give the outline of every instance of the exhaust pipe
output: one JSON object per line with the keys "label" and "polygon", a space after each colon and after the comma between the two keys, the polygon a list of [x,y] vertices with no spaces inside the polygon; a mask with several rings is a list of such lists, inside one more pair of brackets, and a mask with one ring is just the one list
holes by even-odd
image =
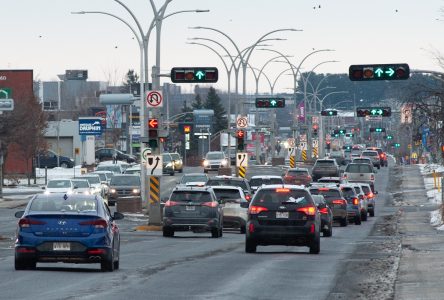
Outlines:
{"label": "exhaust pipe", "polygon": [[93,261],[97,260],[101,260],[101,257],[99,256],[90,256],[89,259],[91,260],[95,260]]}

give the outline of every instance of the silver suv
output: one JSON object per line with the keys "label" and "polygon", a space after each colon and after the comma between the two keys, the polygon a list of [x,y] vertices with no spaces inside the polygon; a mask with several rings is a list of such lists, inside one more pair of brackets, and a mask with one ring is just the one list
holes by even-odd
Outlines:
{"label": "silver suv", "polygon": [[227,167],[228,165],[228,160],[226,157],[224,152],[220,151],[211,151],[206,154],[206,155],[203,162],[204,172],[206,173],[213,170],[218,171],[220,167]]}

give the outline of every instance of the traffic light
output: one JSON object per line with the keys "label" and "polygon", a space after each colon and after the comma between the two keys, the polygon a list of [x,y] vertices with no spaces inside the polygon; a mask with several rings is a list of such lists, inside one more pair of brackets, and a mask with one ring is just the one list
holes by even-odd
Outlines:
{"label": "traffic light", "polygon": [[337,116],[337,112],[338,114],[337,110],[322,110],[321,112],[321,116]]}
{"label": "traffic light", "polygon": [[349,68],[349,77],[351,81],[361,81],[384,80],[405,80],[409,78],[410,73],[409,64],[372,64],[370,65],[351,65]]}
{"label": "traffic light", "polygon": [[313,137],[317,137],[318,133],[318,124],[313,124],[312,129],[312,133]]}
{"label": "traffic light", "polygon": [[346,131],[345,129],[339,129],[339,134],[341,135],[345,135]]}
{"label": "traffic light", "polygon": [[350,151],[352,148],[352,146],[348,145],[344,146],[343,145],[343,150]]}
{"label": "traffic light", "polygon": [[370,128],[370,132],[374,132],[378,133],[385,132],[385,128]]}
{"label": "traffic light", "polygon": [[393,138],[393,136],[389,135],[388,134],[385,138],[388,140],[392,140]]}
{"label": "traffic light", "polygon": [[395,143],[394,146],[395,148],[399,148],[401,146],[400,143]]}
{"label": "traffic light", "polygon": [[255,102],[256,106],[256,108],[281,108],[285,107],[285,98],[256,98]]}
{"label": "traffic light", "polygon": [[331,141],[326,141],[326,149],[329,150],[330,150],[331,146]]}
{"label": "traffic light", "polygon": [[389,107],[358,107],[357,110],[357,117],[376,116],[387,117],[391,116],[391,108]]}
{"label": "traffic light", "polygon": [[218,81],[218,69],[214,67],[176,67],[171,69],[171,72],[170,76],[173,83],[213,83]]}
{"label": "traffic light", "polygon": [[150,148],[155,149],[158,147],[158,119],[149,119],[148,124],[148,133],[149,141],[148,143]]}
{"label": "traffic light", "polygon": [[191,133],[192,129],[192,126],[190,125],[184,125],[183,128],[183,132],[184,134],[188,134]]}
{"label": "traffic light", "polygon": [[243,151],[244,149],[244,145],[245,131],[241,130],[237,130],[236,134],[237,140],[237,148],[239,151]]}

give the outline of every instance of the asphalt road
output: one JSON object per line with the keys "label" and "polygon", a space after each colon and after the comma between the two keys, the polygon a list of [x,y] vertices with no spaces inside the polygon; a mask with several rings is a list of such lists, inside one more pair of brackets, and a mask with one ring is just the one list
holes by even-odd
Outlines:
{"label": "asphalt road", "polygon": [[[137,232],[132,229],[147,220],[132,216],[120,222],[122,243],[121,248],[121,269],[112,273],[101,273],[98,265],[48,264],[38,264],[36,271],[15,271],[13,264],[13,239],[16,221],[13,215],[17,209],[0,209],[0,286],[2,299],[177,299],[325,299],[333,289],[356,248],[366,245],[366,240],[379,216],[377,206],[375,218],[370,218],[360,226],[352,225],[345,227],[334,226],[332,238],[321,238],[321,254],[309,256],[307,247],[259,246],[257,254],[245,254],[244,249],[244,236],[236,232],[225,231],[222,239],[212,239],[209,234],[177,233],[174,238],[163,238],[160,232]],[[383,202],[388,179],[387,168],[382,168],[378,173],[376,186],[379,192],[378,202]],[[249,171],[249,176],[257,174],[282,174],[281,169],[272,167],[258,167]],[[181,176],[163,177],[163,187],[172,188]]]}

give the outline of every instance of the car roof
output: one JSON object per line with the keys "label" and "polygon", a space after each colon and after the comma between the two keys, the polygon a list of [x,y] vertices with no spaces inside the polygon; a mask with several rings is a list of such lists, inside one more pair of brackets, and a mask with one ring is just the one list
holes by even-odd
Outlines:
{"label": "car roof", "polygon": [[247,180],[245,178],[241,178],[233,176],[222,175],[218,175],[216,176],[215,176],[211,178],[209,178],[210,180],[215,179],[221,179],[232,180],[239,181],[243,181]]}
{"label": "car roof", "polygon": [[334,159],[325,158],[321,159],[317,159],[316,162],[321,161],[329,161],[333,162],[337,161]]}
{"label": "car roof", "polygon": [[318,180],[323,180],[321,179],[327,180],[325,179],[332,180],[341,180],[341,177],[322,177]]}
{"label": "car roof", "polygon": [[204,191],[209,192],[213,191],[213,188],[209,186],[192,186],[178,185],[173,189],[173,193],[175,191]]}
{"label": "car roof", "polygon": [[256,176],[252,176],[251,179],[266,179],[277,178],[282,179],[282,177],[277,175],[254,175]]}
{"label": "car roof", "polygon": [[321,184],[317,185],[319,184],[310,185],[309,189],[313,189],[326,188],[340,191],[340,189],[337,184],[331,183],[324,183],[326,184]]}
{"label": "car roof", "polygon": [[263,189],[269,190],[281,188],[285,188],[297,190],[303,190],[307,191],[307,189],[305,186],[301,185],[283,184],[273,184],[271,185],[261,185],[263,186],[259,189],[261,190],[265,190]]}
{"label": "car roof", "polygon": [[288,168],[287,171],[308,171],[308,168],[301,168],[298,167],[294,168]]}
{"label": "car roof", "polygon": [[97,171],[95,171],[87,174],[115,174],[111,171],[107,170],[99,170]]}
{"label": "car roof", "polygon": [[56,193],[46,194],[42,193],[44,194],[37,194],[32,198],[33,200],[45,198],[43,199],[57,199],[64,198],[65,196],[69,198],[73,198],[81,200],[86,200],[95,199],[97,200],[101,198],[100,196],[96,195],[76,194],[69,194],[69,195],[65,193]]}
{"label": "car roof", "polygon": [[211,188],[214,190],[219,189],[234,190],[242,191],[244,190],[240,187],[234,186],[215,186]]}
{"label": "car roof", "polygon": [[183,177],[188,176],[207,176],[208,178],[208,175],[204,173],[186,173],[188,174],[183,174]]}

